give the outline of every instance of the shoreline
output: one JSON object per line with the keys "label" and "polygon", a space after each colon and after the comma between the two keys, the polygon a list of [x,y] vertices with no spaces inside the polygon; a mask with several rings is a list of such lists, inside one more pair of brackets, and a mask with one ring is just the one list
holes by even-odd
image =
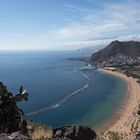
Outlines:
{"label": "shoreline", "polygon": [[98,134],[108,131],[108,129],[116,123],[116,121],[117,121],[119,120],[121,115],[122,115],[122,110],[123,110],[126,103],[129,97],[128,87],[129,85],[127,81],[126,82],[125,78],[121,78],[123,77],[117,75],[114,73],[111,72],[113,71],[102,69],[98,69],[98,71],[99,71],[106,74],[112,75],[112,76],[122,80],[125,82],[127,90],[126,88],[126,90],[124,94],[125,94],[124,97],[124,98],[120,104],[120,105],[116,111],[112,116],[112,117],[107,120],[105,120],[107,121],[100,126],[102,127],[100,127],[96,129],[95,129],[97,133],[100,133]]}
{"label": "shoreline", "polygon": [[[140,131],[140,127],[138,123],[140,120],[138,115],[137,114],[140,99],[140,95],[138,91],[140,91],[140,87],[136,81],[137,80],[131,77],[128,77],[122,73],[117,71],[112,71],[103,69],[99,69],[99,71],[109,74],[110,74],[116,77],[120,78],[126,82],[127,86],[126,96],[124,99],[124,100],[120,106],[120,107],[117,112],[113,115],[113,118],[109,121],[107,125],[103,126],[104,130],[104,134],[107,138],[107,135],[108,131],[112,131],[118,133],[120,137],[127,139],[132,139],[134,138],[136,133]],[[137,130],[136,128],[137,126]]]}

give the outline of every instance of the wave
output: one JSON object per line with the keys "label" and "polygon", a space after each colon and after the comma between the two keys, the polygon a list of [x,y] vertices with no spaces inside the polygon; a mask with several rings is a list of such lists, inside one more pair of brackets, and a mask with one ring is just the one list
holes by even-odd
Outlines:
{"label": "wave", "polygon": [[81,88],[71,93],[60,100],[52,104],[40,109],[36,111],[30,112],[25,114],[26,116],[30,116],[38,114],[42,112],[45,112],[49,110],[54,109],[59,107],[63,104],[70,98],[75,95],[89,87],[90,81],[89,77],[85,74],[81,73],[80,73],[87,81],[85,85]]}

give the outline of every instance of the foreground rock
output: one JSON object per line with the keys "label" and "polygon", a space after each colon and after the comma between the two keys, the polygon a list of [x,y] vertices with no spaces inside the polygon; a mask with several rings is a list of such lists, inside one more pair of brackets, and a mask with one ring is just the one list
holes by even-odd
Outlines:
{"label": "foreground rock", "polygon": [[53,136],[52,140],[95,140],[97,136],[95,132],[93,130],[88,127],[76,125],[77,126],[66,126],[54,129],[53,132]]}
{"label": "foreground rock", "polygon": [[[11,135],[14,137],[16,137],[12,135],[18,135],[17,137],[22,135],[27,135],[27,123],[25,119],[24,121],[24,115],[23,111],[19,108],[18,107],[16,103],[19,101],[26,100],[28,95],[25,90],[23,93],[23,87],[20,88],[19,93],[14,96],[13,95],[12,93],[8,91],[7,87],[1,82],[0,83],[0,137],[4,137],[2,138],[0,138],[0,140],[6,139],[6,137],[13,139],[9,136]],[[16,131],[20,131],[20,133],[17,133],[18,132]],[[17,132],[15,133],[13,132]]]}
{"label": "foreground rock", "polygon": [[24,118],[24,113],[17,105],[17,103],[18,101],[27,100],[28,92],[27,94],[25,89],[23,92],[23,87],[20,88],[18,94],[17,93],[14,97],[12,93],[8,91],[6,86],[1,82],[0,83],[0,140],[95,140],[96,138],[96,134],[93,130],[88,127],[80,126],[66,126],[58,128],[51,130],[53,129],[50,130],[40,126],[40,127],[35,126],[34,129],[32,126],[29,130],[29,127],[27,127],[27,123],[25,119]]}
{"label": "foreground rock", "polygon": [[25,135],[24,135],[20,132],[16,132],[9,134],[1,133],[0,136],[0,140],[31,140]]}

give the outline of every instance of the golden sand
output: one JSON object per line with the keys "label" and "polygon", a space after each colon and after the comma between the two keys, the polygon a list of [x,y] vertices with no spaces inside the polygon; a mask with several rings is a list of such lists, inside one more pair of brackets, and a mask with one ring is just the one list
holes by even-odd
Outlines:
{"label": "golden sand", "polygon": [[128,93],[127,100],[125,100],[124,104],[120,111],[121,111],[120,115],[118,120],[109,127],[105,134],[109,131],[117,132],[121,138],[121,139],[126,140],[133,140],[138,132],[140,132],[140,117],[137,113],[139,109],[140,97],[140,87],[138,83],[135,81],[138,80],[131,77],[128,77],[122,73],[117,71],[113,71],[102,69],[100,69],[100,71],[113,75],[122,79],[126,81],[128,85]]}

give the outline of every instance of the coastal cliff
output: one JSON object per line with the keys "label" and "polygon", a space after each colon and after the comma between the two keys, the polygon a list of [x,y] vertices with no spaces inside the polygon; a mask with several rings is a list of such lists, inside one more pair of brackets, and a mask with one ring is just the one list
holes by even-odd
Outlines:
{"label": "coastal cliff", "polygon": [[96,139],[97,135],[96,134],[93,130],[88,127],[75,125],[71,126],[66,126],[58,128],[52,129],[45,125],[41,125],[30,122],[25,119],[24,118],[24,112],[16,105],[17,101],[27,100],[27,98],[28,94],[24,91],[26,90],[23,91],[23,87],[20,88],[19,93],[14,96],[13,95],[12,93],[8,91],[7,87],[1,82],[0,83],[0,140],[92,140]]}
{"label": "coastal cliff", "polygon": [[22,87],[20,88],[19,93],[14,96],[13,95],[12,93],[8,91],[7,87],[1,82],[0,83],[0,139],[3,140],[9,140],[24,139],[24,140],[28,139],[27,122],[24,118],[24,112],[16,105],[17,101],[27,100],[28,93],[22,91],[23,89]]}

